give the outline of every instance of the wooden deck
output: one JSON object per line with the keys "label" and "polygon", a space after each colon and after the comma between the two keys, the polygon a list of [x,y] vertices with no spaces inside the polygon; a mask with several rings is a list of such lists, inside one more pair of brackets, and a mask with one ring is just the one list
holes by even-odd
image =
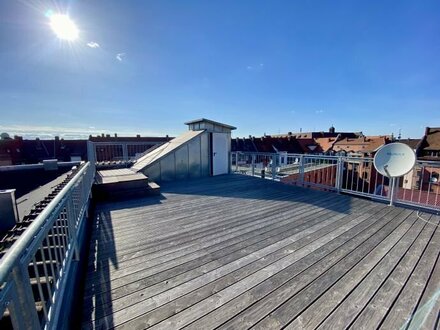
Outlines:
{"label": "wooden deck", "polygon": [[407,326],[412,329],[433,329],[439,327],[440,285],[440,239],[439,216],[416,212],[358,198],[284,185],[279,183],[237,175],[231,175],[163,185],[161,196],[98,205],[93,226],[90,257],[84,295],[83,328],[158,329],[172,329],[183,328],[202,330],[219,327],[226,329],[277,329],[285,327],[289,329],[403,329]]}

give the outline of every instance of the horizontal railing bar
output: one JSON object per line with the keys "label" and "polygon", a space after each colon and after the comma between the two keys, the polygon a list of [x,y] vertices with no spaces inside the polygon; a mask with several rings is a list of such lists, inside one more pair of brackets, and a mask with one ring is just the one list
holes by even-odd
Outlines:
{"label": "horizontal railing bar", "polygon": [[[375,160],[371,157],[364,157],[356,155],[330,155],[302,154],[279,152],[268,153],[264,152],[240,151],[231,153],[231,165],[234,172],[241,172],[248,175],[250,170],[255,177],[261,177],[265,171],[267,178],[275,168],[279,175],[271,179],[286,178],[285,184],[293,183],[299,185],[322,188],[359,196],[371,198],[375,200],[416,207],[420,209],[439,210],[440,188],[433,179],[439,180],[438,175],[433,175],[440,167],[440,161],[417,159],[411,177],[403,177],[407,180],[400,179],[396,187],[396,194],[394,200],[392,196],[391,182],[386,183],[387,179],[375,170],[373,164]],[[411,200],[397,194],[402,188],[411,192]],[[422,193],[427,195],[422,198],[431,199],[428,201],[414,200],[412,194],[418,195]],[[411,187],[407,188],[409,180]],[[376,191],[380,188],[380,194]]]}
{"label": "horizontal railing bar", "polygon": [[[0,166],[0,172],[14,171],[21,170],[41,169],[45,168],[43,163],[39,163],[37,164],[32,164],[12,165],[6,165]],[[81,164],[81,161],[71,161],[67,162],[57,162],[58,166],[61,167],[66,167],[77,166]]]}

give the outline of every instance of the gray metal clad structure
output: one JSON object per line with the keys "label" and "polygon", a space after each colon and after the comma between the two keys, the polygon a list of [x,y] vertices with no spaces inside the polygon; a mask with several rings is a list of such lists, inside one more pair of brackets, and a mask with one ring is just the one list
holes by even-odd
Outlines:
{"label": "gray metal clad structure", "polygon": [[196,131],[189,131],[154,150],[138,160],[132,167],[133,171],[145,173],[152,181],[166,181],[181,180],[189,178],[195,178],[205,176],[209,176],[210,172],[209,153],[209,136],[203,129]]}
{"label": "gray metal clad structure", "polygon": [[[200,119],[184,123],[189,125],[189,131],[153,150],[137,160],[130,170],[137,172],[141,172],[150,178],[150,180],[159,182],[164,181],[184,180],[184,179],[204,177],[219,174],[216,167],[219,163],[223,164],[221,174],[225,174],[230,172],[230,154],[231,148],[230,144],[231,132],[235,127],[206,119]],[[227,145],[223,144],[223,149],[219,150],[212,137],[214,135],[221,135],[223,140],[226,141]]]}

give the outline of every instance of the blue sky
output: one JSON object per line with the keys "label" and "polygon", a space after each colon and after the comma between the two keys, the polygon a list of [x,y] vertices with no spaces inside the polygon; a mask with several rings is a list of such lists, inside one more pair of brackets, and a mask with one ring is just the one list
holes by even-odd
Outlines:
{"label": "blue sky", "polygon": [[[339,131],[362,131],[369,135],[397,133],[401,128],[403,137],[421,137],[425,126],[440,126],[440,1],[434,1],[191,1],[112,1],[0,1],[0,130],[30,135],[63,134],[68,137],[103,132],[126,134],[177,135],[186,129],[184,121],[204,117],[238,126],[235,136],[257,135],[293,131],[327,130],[332,123]],[[81,30],[79,39],[71,43],[59,40],[51,30],[45,13],[50,10],[67,12]]]}

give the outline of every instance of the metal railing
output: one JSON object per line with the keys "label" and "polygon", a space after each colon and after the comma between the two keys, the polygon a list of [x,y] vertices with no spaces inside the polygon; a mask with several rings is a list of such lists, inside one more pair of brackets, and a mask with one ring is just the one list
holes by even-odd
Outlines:
{"label": "metal railing", "polygon": [[60,317],[61,307],[69,278],[68,276],[73,262],[79,258],[79,232],[83,227],[88,208],[92,184],[94,179],[95,167],[89,163],[84,163],[76,174],[20,236],[0,260],[0,313],[2,329],[11,326],[15,329],[23,329],[56,328]]}
{"label": "metal railing", "polygon": [[417,160],[414,169],[404,176],[396,179],[394,189],[390,189],[393,181],[374,170],[373,158],[356,157],[278,153],[266,153],[232,152],[231,157],[231,168],[233,172],[275,180],[288,184],[298,185],[311,188],[346,193],[397,203],[434,210],[440,210],[440,162]]}
{"label": "metal railing", "polygon": [[96,142],[88,141],[87,147],[88,149],[88,160],[96,162],[116,162],[114,161],[125,162],[133,161],[135,160],[145,153],[145,152],[158,144],[154,142]]}

